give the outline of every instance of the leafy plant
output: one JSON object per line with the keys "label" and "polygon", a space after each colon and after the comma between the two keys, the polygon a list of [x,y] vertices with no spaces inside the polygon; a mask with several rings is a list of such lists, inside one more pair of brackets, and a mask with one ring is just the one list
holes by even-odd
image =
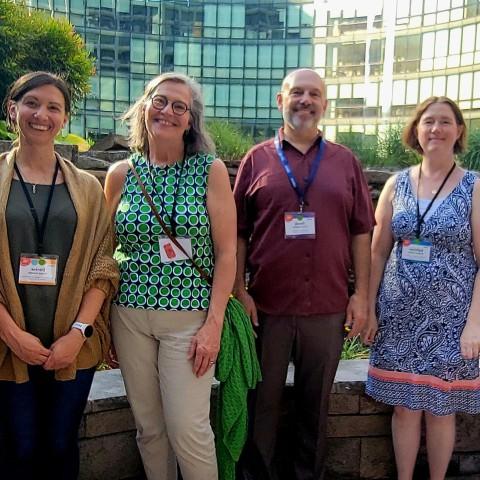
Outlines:
{"label": "leafy plant", "polygon": [[216,147],[216,154],[221,158],[225,160],[240,160],[246,153],[255,143],[253,137],[249,134],[244,133],[239,127],[226,121],[214,120],[207,123],[207,128],[215,143]]}
{"label": "leafy plant", "polygon": [[87,140],[75,134],[70,133],[63,136],[59,134],[55,139],[56,143],[72,145],[76,145],[79,152],[85,152],[89,150],[92,144]]}
{"label": "leafy plant", "polygon": [[370,349],[362,343],[359,336],[357,336],[350,339],[345,339],[343,347],[341,357],[342,360],[365,359],[369,357]]}
{"label": "leafy plant", "polygon": [[[77,145],[79,152],[85,152],[89,150],[92,144],[91,141],[85,139],[77,135],[69,133],[65,135],[58,134],[55,139],[55,143],[73,145]],[[2,120],[0,123],[0,140],[9,140],[11,141],[17,139],[17,134],[9,131],[7,127],[6,122]]]}
{"label": "leafy plant", "polygon": [[0,120],[0,140],[14,140],[16,137],[16,135],[8,130],[7,124],[4,120]]}
{"label": "leafy plant", "polygon": [[466,152],[460,156],[461,163],[466,169],[480,171],[480,129],[476,128],[478,129],[471,130],[468,136],[468,144]]}

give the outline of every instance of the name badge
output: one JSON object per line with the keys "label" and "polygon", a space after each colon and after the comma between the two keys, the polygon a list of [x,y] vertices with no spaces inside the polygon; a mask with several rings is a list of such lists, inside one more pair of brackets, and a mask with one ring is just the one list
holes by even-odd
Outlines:
{"label": "name badge", "polygon": [[315,239],[316,234],[315,229],[315,212],[285,212],[284,216],[285,232],[285,239]]}
{"label": "name badge", "polygon": [[428,241],[424,241],[417,239],[412,240],[402,240],[402,259],[410,261],[415,262],[429,263],[430,261],[432,244]]}
{"label": "name badge", "polygon": [[159,239],[160,254],[162,263],[170,263],[175,261],[186,260],[192,257],[192,247],[191,238],[183,237],[178,237],[176,238],[180,245],[185,249],[188,254],[188,256],[184,253],[166,236],[160,236]]}
{"label": "name badge", "polygon": [[58,255],[47,255],[27,254],[23,253],[20,255],[19,278],[19,284],[34,285],[56,285],[57,277]]}

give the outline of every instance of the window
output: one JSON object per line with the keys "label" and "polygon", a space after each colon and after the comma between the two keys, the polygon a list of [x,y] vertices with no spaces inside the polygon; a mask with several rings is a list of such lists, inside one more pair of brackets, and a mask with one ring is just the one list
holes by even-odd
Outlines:
{"label": "window", "polygon": [[230,85],[230,106],[235,107],[242,107],[243,105],[243,90],[242,85],[238,85],[232,84],[234,85]]}
{"label": "window", "polygon": [[457,100],[458,98],[458,75],[451,75],[447,77],[447,96],[451,98],[453,100]]}
{"label": "window", "polygon": [[131,58],[136,62],[144,62],[144,39],[142,38],[131,38]]}
{"label": "window", "polygon": [[216,47],[214,44],[203,44],[203,65],[206,66],[215,67]]}
{"label": "window", "polygon": [[265,68],[269,68],[273,65],[271,65],[272,45],[260,45],[259,48],[259,63],[260,67]]}
{"label": "window", "polygon": [[216,93],[215,104],[216,107],[224,107],[228,106],[228,96],[229,86],[225,84],[216,84],[215,89]]}
{"label": "window", "polygon": [[124,78],[117,77],[116,80],[116,85],[115,94],[116,100],[125,101],[129,101],[129,83],[128,79]]}
{"label": "window", "polygon": [[187,54],[188,44],[183,42],[176,42],[174,45],[174,64],[177,65],[186,65],[187,63]]}
{"label": "window", "polygon": [[231,48],[231,66],[234,67],[242,68],[244,65],[244,49],[243,45],[232,45]]}
{"label": "window", "polygon": [[257,46],[255,45],[247,45],[245,48],[245,66],[247,67],[251,67],[253,68],[257,66]]}
{"label": "window", "polygon": [[188,65],[191,66],[200,66],[202,57],[201,52],[201,44],[199,43],[190,43],[188,46]]}
{"label": "window", "polygon": [[218,44],[217,47],[217,67],[229,67],[230,65],[230,48],[228,44]]}

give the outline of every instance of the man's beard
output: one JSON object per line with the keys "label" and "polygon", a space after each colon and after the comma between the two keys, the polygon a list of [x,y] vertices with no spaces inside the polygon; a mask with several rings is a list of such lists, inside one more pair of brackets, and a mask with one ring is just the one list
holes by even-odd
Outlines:
{"label": "man's beard", "polygon": [[287,122],[291,124],[293,128],[297,129],[310,128],[317,128],[318,123],[317,118],[313,116],[309,117],[304,117],[298,114],[298,112],[307,109],[302,109],[297,111],[290,111],[284,115]]}

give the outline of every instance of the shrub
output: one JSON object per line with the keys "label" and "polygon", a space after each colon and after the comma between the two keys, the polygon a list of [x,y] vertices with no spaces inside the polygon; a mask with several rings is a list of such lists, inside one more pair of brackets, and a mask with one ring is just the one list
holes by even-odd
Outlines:
{"label": "shrub", "polygon": [[477,128],[470,131],[468,138],[467,151],[460,156],[460,161],[463,166],[467,169],[471,170],[480,171],[480,129]]}
{"label": "shrub", "polygon": [[240,160],[246,153],[255,143],[253,138],[251,135],[244,132],[237,126],[226,121],[216,120],[207,122],[207,128],[215,143],[216,147],[216,155],[225,160]]}

